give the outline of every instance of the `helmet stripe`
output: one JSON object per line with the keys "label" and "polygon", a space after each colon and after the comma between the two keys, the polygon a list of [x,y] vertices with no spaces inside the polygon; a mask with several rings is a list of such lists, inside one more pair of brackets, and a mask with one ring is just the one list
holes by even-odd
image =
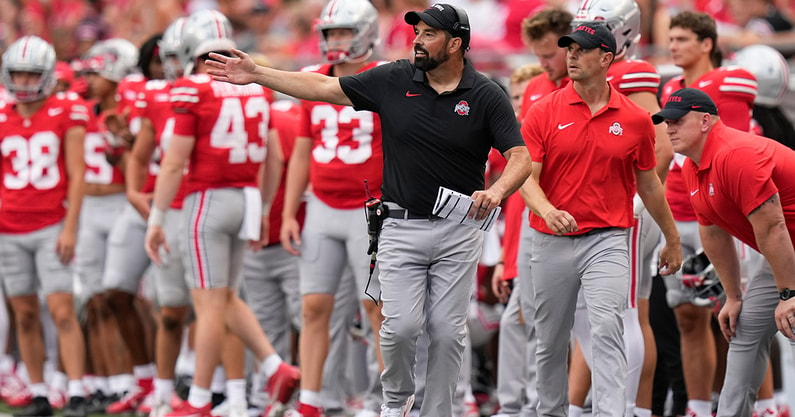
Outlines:
{"label": "helmet stripe", "polygon": [[26,58],[28,45],[30,41],[30,37],[26,37],[24,42],[22,50],[22,54],[21,59],[23,60]]}
{"label": "helmet stripe", "polygon": [[329,18],[329,19],[333,16],[337,6],[337,0],[332,0],[330,5],[328,9],[329,10],[328,13],[327,18]]}

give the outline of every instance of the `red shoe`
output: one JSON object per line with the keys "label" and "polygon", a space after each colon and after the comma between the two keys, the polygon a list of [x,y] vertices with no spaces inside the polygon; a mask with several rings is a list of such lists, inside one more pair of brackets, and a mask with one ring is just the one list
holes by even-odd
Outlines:
{"label": "red shoe", "polygon": [[325,417],[325,416],[320,408],[304,404],[297,402],[295,410],[288,410],[284,415],[284,417]]}
{"label": "red shoe", "polygon": [[208,404],[200,408],[196,408],[190,405],[189,401],[185,401],[182,407],[175,409],[170,413],[166,414],[165,417],[211,417],[212,403],[208,403]]}
{"label": "red shoe", "polygon": [[56,388],[49,387],[47,397],[51,405],[54,410],[61,410],[66,406],[67,402],[67,398],[66,393]]}
{"label": "red shoe", "polygon": [[25,407],[31,404],[32,400],[32,396],[26,383],[15,373],[12,373],[7,375],[3,375],[0,381],[0,399],[10,406],[16,408]]}
{"label": "red shoe", "polygon": [[272,402],[277,402],[283,404],[287,404],[295,391],[298,387],[300,380],[300,370],[296,367],[287,364],[282,362],[275,373],[270,377],[267,383],[266,388]]}
{"label": "red shoe", "polygon": [[109,405],[106,410],[106,414],[118,414],[133,411],[140,405],[149,393],[149,391],[141,387],[137,386],[128,392],[119,400]]}

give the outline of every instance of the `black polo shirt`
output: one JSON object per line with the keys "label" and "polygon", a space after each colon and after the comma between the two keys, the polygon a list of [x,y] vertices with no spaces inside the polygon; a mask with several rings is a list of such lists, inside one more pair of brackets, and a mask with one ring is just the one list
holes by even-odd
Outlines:
{"label": "black polo shirt", "polygon": [[464,73],[457,89],[441,95],[428,85],[424,71],[418,70],[407,60],[399,60],[367,71],[339,79],[341,87],[356,109],[375,112],[380,115],[383,141],[384,166],[382,191],[384,201],[394,202],[414,213],[424,215],[431,214],[440,185],[470,196],[475,191],[484,189],[484,170],[492,146],[503,153],[514,146],[525,146],[509,98],[498,85],[475,70],[469,61],[465,61]]}

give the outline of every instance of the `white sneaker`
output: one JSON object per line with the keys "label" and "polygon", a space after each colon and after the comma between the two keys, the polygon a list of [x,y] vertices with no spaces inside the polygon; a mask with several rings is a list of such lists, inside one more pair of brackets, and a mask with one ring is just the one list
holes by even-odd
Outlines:
{"label": "white sneaker", "polygon": [[365,409],[361,409],[354,414],[354,417],[379,417],[380,413],[370,410]]}
{"label": "white sneaker", "polygon": [[414,395],[411,395],[407,400],[405,404],[399,408],[388,408],[383,404],[381,410],[380,417],[407,417],[409,412],[410,412],[414,402]]}
{"label": "white sneaker", "polygon": [[215,417],[228,417],[230,410],[230,405],[228,401],[225,400],[219,404],[212,409],[210,414]]}
{"label": "white sneaker", "polygon": [[211,415],[215,417],[248,417],[248,404],[245,402],[233,403],[226,400],[211,410]]}

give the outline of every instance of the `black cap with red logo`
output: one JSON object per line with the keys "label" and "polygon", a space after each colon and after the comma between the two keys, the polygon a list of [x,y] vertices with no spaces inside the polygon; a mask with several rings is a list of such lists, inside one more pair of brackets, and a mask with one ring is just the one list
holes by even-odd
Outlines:
{"label": "black cap with red logo", "polygon": [[563,48],[567,47],[573,43],[576,43],[584,49],[592,49],[599,48],[606,52],[610,52],[615,55],[617,47],[615,37],[611,31],[601,22],[583,22],[574,28],[571,34],[560,37],[558,41],[558,46]]}
{"label": "black cap with red logo", "polygon": [[421,12],[413,11],[407,12],[404,16],[404,21],[411,25],[416,25],[421,21],[433,28],[445,30],[455,37],[461,37],[464,50],[468,49],[470,41],[470,28],[468,18],[465,11],[449,4],[439,3],[435,3],[428,8]]}
{"label": "black cap with red logo", "polygon": [[663,110],[651,116],[655,125],[661,123],[665,120],[677,120],[681,118],[691,111],[695,111],[717,115],[718,111],[716,105],[708,95],[702,91],[694,88],[683,88],[670,95],[664,104]]}

